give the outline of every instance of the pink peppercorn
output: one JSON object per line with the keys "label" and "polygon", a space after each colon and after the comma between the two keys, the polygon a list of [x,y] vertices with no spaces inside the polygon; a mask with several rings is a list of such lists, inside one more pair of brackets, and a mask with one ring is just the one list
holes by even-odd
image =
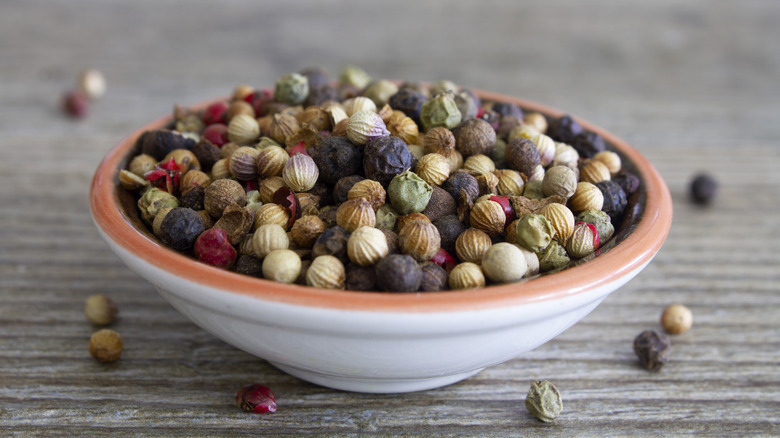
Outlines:
{"label": "pink peppercorn", "polygon": [[230,244],[228,235],[225,230],[218,228],[212,228],[200,234],[194,244],[194,250],[198,259],[203,262],[217,267],[226,269],[232,266],[235,261],[237,256],[237,252],[234,247]]}
{"label": "pink peppercorn", "polygon": [[448,274],[457,264],[457,262],[454,257],[441,247],[430,261],[440,266],[445,269]]}
{"label": "pink peppercorn", "polygon": [[62,104],[63,106],[63,110],[69,115],[75,118],[82,118],[86,116],[89,104],[87,96],[83,93],[79,91],[70,91],[64,95]]}
{"label": "pink peppercorn", "polygon": [[260,384],[251,384],[244,387],[237,393],[236,402],[239,407],[245,411],[249,412],[260,413],[275,412],[277,409],[276,398],[270,388]]}
{"label": "pink peppercorn", "polygon": [[223,101],[219,101],[221,102],[216,102],[208,106],[204,111],[203,116],[203,120],[206,125],[211,125],[217,123],[223,123],[228,109],[228,104]]}
{"label": "pink peppercorn", "polygon": [[508,196],[504,196],[492,195],[489,199],[500,204],[501,205],[506,217],[505,223],[505,227],[509,225],[515,218],[515,214],[514,210],[511,205]]}
{"label": "pink peppercorn", "polygon": [[208,125],[203,132],[203,137],[211,143],[218,147],[222,147],[225,144],[229,142],[227,131],[227,126],[222,123],[213,123],[215,124]]}

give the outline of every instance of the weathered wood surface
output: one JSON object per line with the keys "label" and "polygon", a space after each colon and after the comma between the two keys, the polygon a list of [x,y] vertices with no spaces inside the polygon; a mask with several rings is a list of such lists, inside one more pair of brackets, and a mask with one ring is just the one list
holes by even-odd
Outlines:
{"label": "weathered wood surface", "polygon": [[[767,1],[541,2],[359,2],[144,1],[114,2],[80,0],[53,2],[7,1],[0,5],[0,337],[0,436],[154,436],[297,435],[492,436],[769,436],[780,434],[780,236],[778,229],[780,169],[780,3]],[[321,388],[287,376],[261,360],[230,347],[190,323],[112,255],[92,224],[86,196],[91,174],[108,149],[140,124],[168,112],[174,103],[190,104],[229,93],[236,84],[269,85],[281,74],[320,64],[334,73],[347,63],[356,63],[378,77],[426,80],[449,79],[463,85],[517,95],[561,108],[611,130],[643,152],[665,177],[675,200],[674,222],[667,242],[650,266],[575,327],[533,352],[446,388],[402,395],[353,394]],[[636,365],[631,341],[642,329],[657,328],[661,309],[676,301],[690,306],[696,318],[693,330],[673,338],[672,360],[658,375],[645,372]],[[117,301],[122,317],[114,326],[126,339],[122,361],[105,367],[90,359],[86,346],[93,329],[81,313],[86,296],[106,292]],[[75,123],[58,113],[58,98],[84,67],[99,67],[109,79],[109,90],[87,119]],[[564,414],[553,424],[539,423],[526,412],[523,401],[531,380],[552,379],[563,392]],[[234,394],[241,385],[254,381],[265,381],[278,394],[279,412],[266,416],[247,415],[235,407]],[[686,199],[687,182],[699,169],[709,171],[721,181],[720,199],[709,209],[694,208]]]}

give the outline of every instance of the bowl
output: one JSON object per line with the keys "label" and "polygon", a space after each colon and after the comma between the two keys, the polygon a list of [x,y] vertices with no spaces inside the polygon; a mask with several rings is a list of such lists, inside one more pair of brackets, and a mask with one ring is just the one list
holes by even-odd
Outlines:
{"label": "bowl", "polygon": [[[165,127],[172,119],[164,116],[129,135],[108,153],[95,172],[90,189],[90,207],[94,222],[113,252],[132,270],[150,282],[171,305],[203,329],[230,344],[263,359],[284,372],[315,384],[342,390],[375,393],[397,393],[437,388],[465,379],[488,367],[502,363],[544,344],[583,318],[610,294],[636,276],[656,256],[670,229],[673,204],[667,187],[655,168],[633,148],[605,130],[577,118],[583,128],[599,133],[611,149],[622,154],[624,165],[641,177],[641,187],[630,199],[626,217],[611,241],[593,259],[550,275],[544,275],[522,282],[461,291],[414,293],[391,293],[330,290],[272,282],[212,267],[163,246],[142,224],[138,216],[133,195],[119,188],[118,175],[133,154],[135,139],[146,130]],[[558,118],[562,112],[518,98],[477,91],[483,99],[516,103],[523,108]]]}

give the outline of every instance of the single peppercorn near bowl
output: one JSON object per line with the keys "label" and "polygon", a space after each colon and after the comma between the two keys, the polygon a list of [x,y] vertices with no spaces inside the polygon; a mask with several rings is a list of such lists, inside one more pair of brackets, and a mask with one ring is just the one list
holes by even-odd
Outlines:
{"label": "single peppercorn near bowl", "polygon": [[[165,246],[142,219],[135,196],[122,188],[120,174],[139,152],[136,140],[146,131],[172,126],[171,116],[152,122],[127,137],[108,153],[94,175],[90,190],[90,207],[96,226],[114,253],[131,269],[150,282],[166,300],[194,322],[222,340],[263,359],[282,370],[307,381],[342,390],[377,393],[397,393],[436,388],[468,378],[487,367],[508,361],[549,341],[591,312],[599,303],[638,274],[659,251],[669,231],[672,218],[672,203],[667,187],[654,167],[632,147],[599,127],[578,119],[582,128],[601,137],[610,149],[620,154],[624,166],[641,180],[640,188],[629,197],[626,213],[613,235],[593,256],[577,261],[565,269],[516,282],[473,289],[410,293],[369,292],[326,289],[271,281],[212,266]],[[538,112],[553,120],[565,114],[532,102],[493,93],[473,91],[482,100],[514,105],[528,112]],[[208,108],[210,101],[194,109]],[[239,254],[244,247],[236,243]]]}

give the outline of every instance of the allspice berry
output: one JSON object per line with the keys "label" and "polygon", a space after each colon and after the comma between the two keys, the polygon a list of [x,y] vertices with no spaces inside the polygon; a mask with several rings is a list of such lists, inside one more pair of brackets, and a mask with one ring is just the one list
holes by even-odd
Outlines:
{"label": "allspice berry", "polygon": [[530,140],[520,137],[510,140],[507,144],[505,154],[505,159],[506,163],[510,168],[518,171],[526,175],[527,177],[533,174],[534,170],[540,163],[540,157],[535,145]]}
{"label": "allspice berry", "polygon": [[454,133],[456,142],[456,149],[462,153],[464,157],[480,154],[485,155],[490,155],[496,143],[496,132],[489,123],[481,119],[474,118],[462,122],[457,128]]}
{"label": "allspice berry", "polygon": [[204,197],[204,207],[211,217],[218,219],[222,214],[225,208],[229,205],[234,203],[242,206],[246,206],[246,194],[241,184],[236,181],[231,179],[223,178],[214,181],[205,188]]}
{"label": "allspice berry", "polygon": [[91,356],[100,362],[105,363],[113,362],[119,359],[121,355],[123,347],[123,342],[121,337],[116,331],[109,329],[103,329],[94,333],[91,338],[89,344],[89,349]]}
{"label": "allspice berry", "polygon": [[673,334],[681,334],[687,331],[692,326],[693,320],[692,312],[686,306],[679,304],[674,304],[665,308],[661,317],[661,324],[668,333]]}
{"label": "allspice berry", "polygon": [[87,298],[85,305],[84,312],[86,317],[92,324],[99,325],[108,325],[112,323],[118,313],[117,307],[112,299],[102,294],[95,294]]}

